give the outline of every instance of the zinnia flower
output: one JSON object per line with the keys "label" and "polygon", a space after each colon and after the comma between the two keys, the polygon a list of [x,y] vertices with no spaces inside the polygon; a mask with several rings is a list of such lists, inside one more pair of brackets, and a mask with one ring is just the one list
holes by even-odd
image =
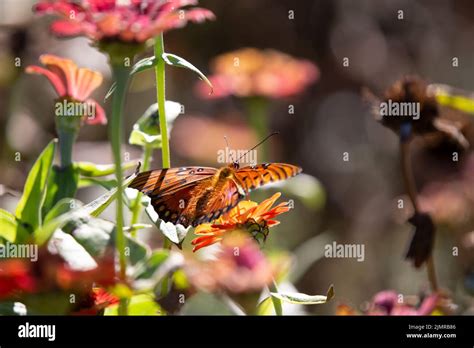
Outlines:
{"label": "zinnia flower", "polygon": [[270,227],[278,225],[279,221],[274,220],[275,217],[290,210],[289,202],[283,202],[272,208],[273,205],[282,194],[278,192],[268,199],[259,204],[252,201],[242,201],[235,207],[212,223],[202,224],[196,227],[195,234],[199,236],[192,241],[194,247],[193,252],[202,248],[220,241],[226,233],[236,230],[243,230],[248,232],[258,241],[266,239]]}
{"label": "zinnia flower", "polygon": [[213,85],[213,94],[209,94],[205,86],[201,82],[198,86],[198,93],[204,98],[220,98],[232,95],[240,97],[262,96],[272,98],[281,98],[293,96],[299,94],[319,77],[319,70],[314,64],[307,60],[296,59],[286,54],[273,50],[259,50],[252,48],[245,48],[236,51],[223,54],[214,59],[211,68],[214,74],[209,79]]}
{"label": "zinnia flower", "polygon": [[[384,290],[377,293],[362,314],[369,315],[385,315],[389,316],[406,315],[418,315],[416,316],[431,315],[437,309],[444,307],[443,303],[447,300],[437,294],[430,295],[421,300],[419,300],[415,297],[413,302],[411,297],[406,299],[402,302],[399,301],[399,294],[393,290]],[[345,304],[340,304],[337,309],[335,314],[340,315],[353,315],[360,314],[350,306]]]}
{"label": "zinnia flower", "polygon": [[[40,62],[47,67],[45,68],[38,66],[28,66],[25,72],[43,75],[49,80],[58,95],[58,100],[65,103],[65,109],[70,106],[68,103],[72,103],[73,109],[88,110],[92,110],[94,114],[74,114],[74,116],[79,116],[84,118],[88,124],[106,124],[107,120],[103,109],[95,100],[88,98],[91,94],[102,82],[102,75],[98,72],[85,68],[78,68],[76,64],[71,60],[52,55],[46,54],[40,57]],[[77,108],[81,103],[83,107]]]}
{"label": "zinnia flower", "polygon": [[54,34],[61,37],[67,37],[83,35],[88,37],[95,41],[116,41],[134,43],[142,43],[149,39],[154,37],[163,32],[168,30],[185,26],[188,21],[195,22],[202,22],[208,19],[215,19],[211,11],[200,8],[185,9],[184,7],[197,4],[197,0],[41,0],[34,8],[35,12],[41,14],[53,14],[61,18],[53,22],[51,29]]}
{"label": "zinnia flower", "polygon": [[225,238],[215,260],[207,261],[190,261],[186,267],[185,270],[192,285],[199,289],[210,292],[222,292],[236,294],[260,291],[271,282],[277,270],[264,255],[255,241],[242,233],[233,233]]}

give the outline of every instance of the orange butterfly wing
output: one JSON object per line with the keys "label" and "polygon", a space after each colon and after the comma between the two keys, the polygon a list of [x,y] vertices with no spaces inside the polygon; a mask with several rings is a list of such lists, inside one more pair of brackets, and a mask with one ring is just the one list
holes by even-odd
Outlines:
{"label": "orange butterfly wing", "polygon": [[161,219],[166,222],[180,223],[186,226],[192,223],[184,214],[188,205],[192,198],[195,190],[201,182],[212,177],[218,170],[210,167],[183,167],[181,168],[174,168],[159,170],[155,170],[139,173],[129,186],[142,192],[151,198],[151,203]]}
{"label": "orange butterfly wing", "polygon": [[302,172],[302,168],[290,164],[282,163],[267,163],[254,166],[248,166],[236,170],[235,176],[239,183],[246,192],[249,192],[254,189],[269,183],[285,180]]}
{"label": "orange butterfly wing", "polygon": [[[246,195],[239,189],[238,185],[233,179],[228,178],[224,180],[211,190],[209,190],[210,193],[207,198],[202,200],[205,202],[205,206],[197,210],[199,213],[193,223],[193,226],[212,221],[218,218],[237,205]],[[203,199],[206,196],[202,195]]]}

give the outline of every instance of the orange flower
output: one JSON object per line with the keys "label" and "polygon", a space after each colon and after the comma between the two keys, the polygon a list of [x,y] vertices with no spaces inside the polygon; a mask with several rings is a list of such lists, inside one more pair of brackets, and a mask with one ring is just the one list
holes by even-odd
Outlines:
{"label": "orange flower", "polygon": [[53,86],[61,101],[70,101],[76,103],[82,103],[93,108],[94,115],[75,115],[84,117],[88,124],[106,124],[107,120],[103,108],[94,100],[89,98],[92,92],[101,84],[103,79],[101,73],[85,68],[80,68],[71,60],[48,54],[40,55],[40,62],[47,67],[45,68],[38,66],[29,66],[25,69],[27,73],[39,74],[45,76]]}
{"label": "orange flower", "polygon": [[210,94],[203,83],[198,85],[198,92],[202,98],[219,98],[234,95],[240,97],[262,96],[272,98],[284,98],[299,94],[319,77],[319,70],[314,64],[307,60],[297,59],[289,55],[273,50],[260,50],[253,48],[244,48],[239,50],[223,54],[216,57],[212,64],[213,75],[209,78],[214,86],[214,93]]}
{"label": "orange flower", "polygon": [[222,216],[213,223],[202,224],[196,227],[195,234],[199,236],[192,241],[194,247],[193,251],[196,251],[204,247],[215,243],[221,241],[224,234],[236,230],[244,230],[248,232],[259,242],[261,236],[265,240],[271,227],[279,224],[279,221],[274,220],[275,217],[290,210],[289,202],[283,202],[272,208],[273,205],[281,195],[279,192],[274,194],[271,198],[264,200],[261,204],[251,201],[240,201],[236,207],[232,209],[226,214]]}

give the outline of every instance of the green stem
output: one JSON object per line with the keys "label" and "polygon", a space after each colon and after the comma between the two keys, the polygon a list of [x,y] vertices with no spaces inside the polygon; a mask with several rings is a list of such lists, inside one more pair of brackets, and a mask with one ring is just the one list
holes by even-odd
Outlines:
{"label": "green stem", "polygon": [[[154,52],[157,62],[155,69],[157,97],[159,120],[160,129],[162,140],[162,168],[170,168],[171,164],[170,157],[169,142],[165,104],[166,99],[165,94],[165,63],[162,58],[164,51],[164,43],[163,34],[161,34],[155,38]],[[166,296],[169,291],[169,281],[168,277],[165,277],[162,282],[161,287],[161,293],[162,297]],[[171,243],[165,236],[163,248],[171,251]]]}
{"label": "green stem", "polygon": [[[271,297],[275,312],[276,315],[279,316],[283,315],[282,303],[280,299],[276,298],[273,296],[271,296]],[[279,293],[278,288],[275,280],[273,279],[271,285],[270,283],[269,288],[270,292],[272,292]]]}
{"label": "green stem", "polygon": [[[113,75],[117,86],[113,97],[112,116],[109,120],[109,137],[112,147],[115,166],[115,173],[117,184],[116,207],[116,247],[119,253],[120,277],[122,281],[126,281],[126,266],[127,262],[125,250],[126,245],[123,227],[123,176],[121,148],[123,140],[123,111],[125,99],[125,93],[127,88],[129,75],[129,68],[120,63],[118,64],[112,64]],[[126,309],[127,305],[126,300],[121,300],[119,307],[119,315],[126,315]]]}
{"label": "green stem", "polygon": [[[137,192],[137,196],[132,205],[132,216],[130,225],[131,227],[130,234],[131,232],[132,237],[136,237],[136,230],[134,227],[135,224],[137,224],[140,216],[142,206],[141,203],[142,194],[139,192]],[[142,167],[143,171],[148,171],[150,167],[150,164],[153,150],[151,146],[145,144],[143,155],[143,165]]]}
{"label": "green stem", "polygon": [[59,143],[60,163],[62,169],[69,167],[72,163],[72,154],[73,146],[77,137],[77,132],[73,130],[66,129],[58,127],[57,131],[58,133]]}
{"label": "green stem", "polygon": [[155,39],[154,54],[157,59],[157,63],[155,67],[156,82],[157,94],[157,98],[159,118],[159,122],[162,139],[162,168],[170,168],[170,158],[169,141],[167,125],[167,121],[165,109],[165,63],[162,57],[164,51],[164,47],[163,34],[161,34]]}

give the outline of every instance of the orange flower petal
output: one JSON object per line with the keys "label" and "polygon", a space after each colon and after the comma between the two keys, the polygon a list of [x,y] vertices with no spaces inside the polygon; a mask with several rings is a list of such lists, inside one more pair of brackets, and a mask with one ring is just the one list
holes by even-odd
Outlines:
{"label": "orange flower petal", "polygon": [[76,81],[76,94],[74,97],[78,100],[82,101],[86,100],[95,89],[101,84],[103,79],[101,74],[86,68],[82,68],[77,70]]}
{"label": "orange flower petal", "polygon": [[66,89],[66,94],[72,98],[76,98],[76,88],[77,90],[76,82],[77,66],[72,60],[63,58],[54,55],[47,54],[39,56],[41,63],[47,67],[51,71],[62,77],[63,81],[65,81]]}

